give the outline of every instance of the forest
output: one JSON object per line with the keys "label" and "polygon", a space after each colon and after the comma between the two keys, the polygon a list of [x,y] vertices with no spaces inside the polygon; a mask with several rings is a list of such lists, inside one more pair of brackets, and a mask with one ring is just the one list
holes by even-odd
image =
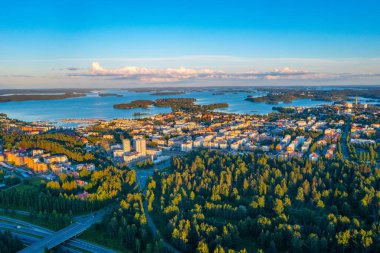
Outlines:
{"label": "forest", "polygon": [[129,102],[131,103],[117,104],[116,104],[112,106],[116,109],[126,109],[141,108],[146,109],[151,105],[153,104],[153,101],[149,100],[137,100],[133,101]]}
{"label": "forest", "polygon": [[67,92],[63,94],[19,94],[4,96],[0,96],[0,103],[6,102],[19,101],[43,100],[53,100],[58,99],[75,98],[87,96],[83,93]]}
{"label": "forest", "polygon": [[288,161],[271,158],[261,154],[232,155],[214,151],[194,151],[182,158],[173,158],[173,166],[170,170],[161,172],[156,171],[148,186],[147,194],[148,210],[156,216],[155,222],[162,224],[161,232],[165,239],[182,252],[252,252],[256,251],[275,252],[380,252],[380,225],[379,221],[380,185],[380,171],[369,164],[358,164],[343,160],[341,155],[334,160],[320,160],[313,162],[307,159],[295,159]]}
{"label": "forest", "polygon": [[180,111],[191,112],[206,111],[215,110],[213,109],[228,107],[228,104],[224,103],[220,103],[204,105],[198,105],[194,103],[197,100],[194,98],[162,98],[154,100],[136,100],[129,103],[119,104],[115,104],[113,107],[117,109],[127,109],[140,108],[147,109],[151,105],[158,107],[171,107],[172,111]]}
{"label": "forest", "polygon": [[48,133],[36,135],[32,135],[22,134],[15,131],[11,133],[5,132],[4,130],[0,132],[0,140],[3,144],[6,149],[11,150],[14,148],[19,149],[42,149],[53,154],[63,154],[67,155],[70,159],[77,162],[90,161],[94,160],[93,154],[86,152],[84,143],[74,137],[67,134],[58,132],[54,133]]}
{"label": "forest", "polygon": [[24,182],[24,186],[15,188],[8,191],[0,191],[0,207],[5,209],[6,213],[15,210],[25,210],[30,212],[30,216],[37,219],[44,220],[52,227],[58,229],[69,225],[74,215],[92,212],[100,209],[113,203],[112,201],[119,196],[123,196],[128,193],[136,189],[136,175],[134,170],[120,170],[114,167],[109,167],[103,170],[91,172],[85,170],[80,173],[81,179],[89,179],[89,183],[86,185],[85,189],[88,194],[86,198],[84,199],[78,197],[79,190],[75,180],[71,176],[61,173],[58,180],[46,183],[43,181],[36,187],[28,184],[28,181]]}
{"label": "forest", "polygon": [[263,87],[259,87],[258,90],[262,91],[267,92],[267,94],[259,97],[248,96],[245,100],[253,102],[263,102],[269,104],[277,104],[280,102],[290,103],[294,100],[301,99],[307,99],[323,101],[332,101],[349,100],[356,96],[371,99],[380,99],[380,88],[362,89],[340,89],[326,90],[297,88],[293,88]]}
{"label": "forest", "polygon": [[143,197],[142,193],[136,192],[132,192],[123,196],[119,204],[114,210],[104,217],[103,221],[99,224],[94,225],[91,229],[91,234],[95,234],[101,237],[100,242],[104,244],[104,241],[111,243],[113,247],[118,249],[123,252],[146,252],[144,253],[166,252],[161,240],[153,235],[151,228],[147,224],[145,213],[143,206]]}
{"label": "forest", "polygon": [[0,232],[0,253],[11,253],[16,252],[23,248],[23,244],[22,243],[19,239],[15,237],[9,232]]}

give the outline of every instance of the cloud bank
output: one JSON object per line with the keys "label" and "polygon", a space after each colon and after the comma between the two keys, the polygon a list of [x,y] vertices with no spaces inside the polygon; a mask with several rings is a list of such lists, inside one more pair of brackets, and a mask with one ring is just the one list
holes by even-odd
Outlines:
{"label": "cloud bank", "polygon": [[282,69],[275,69],[271,71],[263,72],[254,71],[244,72],[229,72],[220,70],[208,69],[196,69],[180,67],[181,68],[151,68],[131,66],[119,68],[105,68],[97,62],[93,62],[91,67],[88,71],[77,73],[76,69],[72,68],[73,73],[67,74],[70,76],[81,76],[102,78],[107,79],[130,80],[152,83],[161,83],[176,82],[190,80],[255,80],[304,80],[327,79],[341,78],[344,74],[338,74],[320,73],[302,70],[291,69],[287,67]]}
{"label": "cloud bank", "polygon": [[91,67],[89,75],[94,76],[103,76],[116,77],[126,79],[137,80],[149,82],[170,82],[183,80],[187,79],[198,78],[214,78],[224,73],[221,71],[217,71],[209,69],[200,69],[198,70],[181,67],[176,69],[172,68],[162,69],[149,68],[141,67],[126,67],[114,69],[106,69],[102,67],[98,62],[94,62]]}

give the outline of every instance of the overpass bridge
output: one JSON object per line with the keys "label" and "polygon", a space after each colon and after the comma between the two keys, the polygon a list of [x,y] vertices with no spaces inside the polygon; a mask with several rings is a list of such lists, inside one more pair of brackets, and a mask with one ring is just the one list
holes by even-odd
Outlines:
{"label": "overpass bridge", "polygon": [[90,227],[94,224],[100,222],[103,216],[103,211],[94,215],[86,216],[87,217],[82,217],[69,226],[38,241],[23,249],[17,252],[22,253],[43,253],[47,249],[49,250],[80,234]]}

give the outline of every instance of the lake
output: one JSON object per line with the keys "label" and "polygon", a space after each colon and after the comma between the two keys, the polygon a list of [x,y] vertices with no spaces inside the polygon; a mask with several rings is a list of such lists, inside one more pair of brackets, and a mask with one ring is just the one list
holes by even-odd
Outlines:
{"label": "lake", "polygon": [[[127,103],[134,100],[143,99],[153,100],[159,98],[197,98],[196,104],[228,103],[229,107],[218,110],[229,113],[250,114],[266,114],[272,112],[273,105],[262,103],[255,103],[243,100],[248,96],[260,96],[265,93],[252,90],[245,92],[237,92],[215,93],[219,90],[199,90],[177,95],[151,95],[152,92],[137,92],[125,90],[103,90],[87,93],[85,97],[63,99],[59,100],[23,101],[0,103],[0,112],[5,113],[11,118],[32,122],[33,121],[57,121],[62,125],[66,125],[59,120],[64,119],[77,119],[92,118],[108,120],[119,118],[135,118],[134,113],[138,112],[150,115],[170,112],[171,108],[160,108],[152,106],[148,109],[137,108],[128,110],[114,109],[112,105],[120,103]],[[331,104],[331,102],[319,101],[314,101],[307,99],[296,100],[291,103],[281,103],[277,106],[304,106],[311,107],[323,104]],[[110,93],[124,95],[121,97],[100,97],[98,93]]]}

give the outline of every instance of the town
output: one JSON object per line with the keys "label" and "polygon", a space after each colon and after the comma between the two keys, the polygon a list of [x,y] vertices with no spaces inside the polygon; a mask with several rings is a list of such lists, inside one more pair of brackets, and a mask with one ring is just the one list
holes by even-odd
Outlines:
{"label": "town", "polygon": [[[262,152],[273,158],[275,157],[287,160],[296,157],[300,158],[306,157],[316,162],[321,156],[332,160],[338,148],[341,149],[342,135],[347,131],[349,144],[355,146],[375,145],[380,128],[380,122],[371,120],[369,124],[361,124],[362,120],[371,117],[377,118],[377,112],[371,113],[367,110],[367,105],[345,103],[313,109],[300,107],[286,109],[294,109],[298,113],[289,115],[282,115],[274,120],[263,116],[216,113],[189,113],[177,112],[156,115],[139,119],[119,119],[97,122],[93,125],[78,128],[70,132],[73,138],[83,143],[85,150],[90,153],[101,148],[114,165],[121,164],[132,167],[143,168],[152,167],[169,159],[173,156],[184,154],[194,149],[214,149],[232,153],[257,152]],[[77,179],[81,170],[95,171],[96,166],[93,162],[81,163],[71,161],[67,155],[58,153],[53,154],[40,148],[27,149],[23,147],[6,149],[3,145],[0,155],[0,165],[7,175],[18,175],[25,178],[36,176],[49,180],[53,180],[61,173],[66,173]],[[1,121],[5,133],[17,131],[30,135],[41,135],[51,132],[67,132],[67,129],[39,123],[26,124],[22,122],[15,122],[3,115]],[[326,110],[334,115],[333,119],[327,120],[329,114],[309,112]],[[346,124],[349,118],[352,122],[347,130]],[[77,180],[80,185],[87,183]],[[126,136],[115,136],[120,135],[120,131]],[[309,115],[303,119],[304,114]]]}
{"label": "town", "polygon": [[0,253],[316,253],[379,253],[380,247],[380,1],[67,1],[1,1],[0,16]]}
{"label": "town", "polygon": [[[172,206],[165,207],[164,199],[171,195],[164,195],[156,186],[156,180],[166,180],[167,173],[186,173],[181,176],[186,178],[190,164],[192,172],[196,163],[201,168],[207,159],[225,159],[229,157],[257,160],[257,163],[247,164],[252,169],[268,166],[266,160],[281,164],[281,168],[297,163],[307,167],[316,167],[314,173],[326,164],[331,163],[335,166],[349,166],[348,161],[369,176],[377,174],[379,170],[380,111],[377,106],[359,104],[343,102],[315,107],[289,107],[277,108],[278,112],[265,115],[229,114],[215,111],[185,112],[178,110],[168,113],[133,119],[92,120],[73,128],[54,125],[49,122],[25,122],[8,118],[5,114],[0,115],[1,134],[0,153],[0,204],[6,217],[1,218],[18,224],[8,209],[30,223],[28,227],[38,229],[33,223],[61,230],[43,240],[32,243],[21,231],[26,232],[30,228],[17,225],[18,233],[31,248],[25,248],[25,252],[42,250],[43,245],[53,248],[64,242],[57,239],[60,233],[68,235],[68,246],[74,243],[73,237],[83,232],[82,238],[89,241],[79,247],[84,251],[109,252],[107,246],[112,234],[103,232],[119,214],[102,215],[121,198],[120,206],[128,217],[134,217],[130,222],[139,226],[142,234],[148,234],[150,238],[138,236],[138,243],[145,242],[152,247],[161,248],[160,252],[194,251],[193,247],[173,236],[166,237],[170,244],[152,232],[161,219],[170,223],[166,229],[182,228],[170,214]],[[234,201],[241,200],[239,194],[245,194],[250,187],[246,177],[242,189],[233,188]],[[226,209],[226,217],[247,215],[246,207],[241,206],[237,209]],[[132,238],[115,244],[136,252],[142,246],[134,245]],[[296,197],[297,201],[303,199],[310,186],[306,179]],[[317,209],[325,206],[318,192],[313,199]],[[377,216],[377,204],[372,204],[366,212]],[[249,207],[252,212],[259,204],[256,196],[252,195],[253,201]],[[196,154],[197,160],[183,167],[182,163],[190,160]],[[364,197],[365,201],[374,201],[372,192]],[[81,215],[89,213],[94,215],[84,221]],[[219,208],[213,204],[207,204],[206,210]],[[65,233],[73,226],[79,226],[70,234]],[[160,199],[162,211],[155,213]],[[217,203],[221,199],[213,195],[212,200]],[[104,233],[102,238],[93,235],[97,233]],[[150,215],[161,215],[153,220]],[[275,192],[282,188],[277,184]],[[0,223],[0,227],[9,225]],[[129,231],[129,227],[120,228]],[[283,211],[276,211],[278,216]]]}

